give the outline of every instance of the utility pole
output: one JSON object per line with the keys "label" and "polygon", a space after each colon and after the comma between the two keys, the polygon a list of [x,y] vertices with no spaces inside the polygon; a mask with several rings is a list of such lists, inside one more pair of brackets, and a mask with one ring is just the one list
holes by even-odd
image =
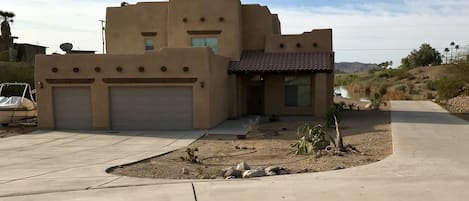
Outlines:
{"label": "utility pole", "polygon": [[105,53],[105,21],[103,20],[98,20],[101,22],[102,30],[102,51],[104,55]]}

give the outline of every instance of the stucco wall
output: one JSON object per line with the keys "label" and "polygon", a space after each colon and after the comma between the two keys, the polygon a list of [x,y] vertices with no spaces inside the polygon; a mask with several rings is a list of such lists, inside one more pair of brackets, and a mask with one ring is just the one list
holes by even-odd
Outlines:
{"label": "stucco wall", "polygon": [[256,4],[250,5],[242,5],[242,14],[243,24],[242,28],[243,38],[243,50],[260,50],[264,49],[265,45],[266,36],[273,34],[279,34],[280,30],[280,21],[276,20],[274,14],[273,16],[267,6],[263,6]]}
{"label": "stucco wall", "polygon": [[142,32],[157,32],[157,36],[151,36],[147,37],[155,39],[155,48],[162,48],[168,46],[167,32],[168,2],[149,2],[147,3],[140,3],[123,7],[109,7],[106,11],[106,49],[108,54],[140,54],[145,52],[144,36],[142,36]]}
{"label": "stucco wall", "polygon": [[[217,86],[227,82],[226,66],[228,59],[213,55],[208,48],[171,48],[152,53],[137,55],[59,55],[37,56],[35,72],[38,106],[38,124],[41,129],[54,129],[53,101],[52,92],[53,87],[69,87],[82,86],[91,87],[92,116],[93,128],[98,129],[110,129],[109,92],[109,87],[116,86],[189,86],[193,88],[193,98],[194,128],[209,128],[227,116],[226,99],[225,94],[221,93],[217,99],[210,99],[212,92],[218,92],[223,87]],[[103,78],[198,78],[196,83],[169,83],[125,84],[107,84],[103,82]],[[76,79],[79,78],[95,79],[94,84],[49,84],[45,79]],[[122,72],[115,71],[118,66],[123,68]],[[145,68],[144,72],[137,71],[140,66]],[[185,66],[190,67],[188,72],[182,71]],[[95,67],[101,67],[101,72],[95,72]],[[166,72],[161,71],[162,66],[168,67]],[[57,68],[59,72],[53,73],[51,68]],[[200,82],[205,82],[205,88],[201,87]],[[79,72],[73,72],[73,68],[79,68]],[[211,104],[218,105],[212,108]],[[225,101],[220,103],[217,101]]]}
{"label": "stucco wall", "polygon": [[[241,4],[239,0],[193,0],[189,1],[185,0],[170,0],[169,5],[168,32],[169,36],[168,41],[169,47],[191,47],[191,38],[206,37],[218,37],[218,54],[224,56],[232,58],[234,60],[239,60],[241,52]],[[221,34],[213,34],[191,35],[186,31],[221,31]],[[183,18],[187,18],[187,22],[183,22]],[[200,20],[204,17],[204,21]],[[222,22],[219,18],[223,18]]]}
{"label": "stucco wall", "polygon": [[210,121],[210,127],[213,127],[221,123],[228,118],[229,114],[229,102],[228,98],[230,97],[229,82],[227,71],[228,71],[228,66],[229,60],[225,58],[221,57],[217,57],[213,55],[210,55],[211,58],[209,60],[211,63],[210,74],[214,76],[210,76],[210,82],[211,86],[209,86],[210,90],[210,107],[211,112]]}
{"label": "stucco wall", "polygon": [[[332,29],[323,29],[321,30],[314,30],[310,32],[306,32],[302,34],[296,35],[285,35],[271,34],[266,36],[265,49],[266,52],[311,52],[324,51],[331,52],[333,48],[332,39]],[[296,45],[299,44],[299,46]],[[316,46],[313,45],[316,44]]]}

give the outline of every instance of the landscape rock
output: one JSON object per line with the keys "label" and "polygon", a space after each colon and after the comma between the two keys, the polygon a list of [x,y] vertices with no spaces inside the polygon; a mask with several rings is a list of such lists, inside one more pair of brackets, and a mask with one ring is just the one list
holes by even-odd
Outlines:
{"label": "landscape rock", "polygon": [[189,174],[190,171],[186,168],[182,168],[181,172],[183,173],[181,174]]}
{"label": "landscape rock", "polygon": [[370,103],[369,103],[365,105],[365,108],[370,109],[371,109],[372,104]]}
{"label": "landscape rock", "polygon": [[232,167],[231,167],[227,169],[226,169],[224,173],[224,176],[225,178],[230,177],[240,178],[242,175],[242,171],[236,169]]}
{"label": "landscape rock", "polygon": [[277,173],[272,171],[268,171],[270,172],[265,172],[265,175],[268,176],[273,176],[277,175]]}
{"label": "landscape rock", "polygon": [[279,171],[281,168],[278,166],[268,166],[270,167],[266,167],[265,170],[266,174],[268,172],[275,172],[275,173]]}
{"label": "landscape rock", "polygon": [[339,166],[335,168],[334,169],[334,170],[338,170],[345,169],[345,167],[343,166]]}
{"label": "landscape rock", "polygon": [[459,96],[448,100],[446,107],[447,107],[450,112],[454,112],[467,113],[469,112],[469,96]]}
{"label": "landscape rock", "polygon": [[237,163],[236,169],[240,171],[250,170],[251,169],[249,165],[247,163],[243,162],[242,162],[238,164]]}
{"label": "landscape rock", "polygon": [[279,175],[285,175],[290,173],[288,171],[284,169],[280,169],[277,173]]}
{"label": "landscape rock", "polygon": [[265,176],[265,173],[263,169],[259,168],[258,169],[248,170],[244,171],[242,177],[245,178],[261,177]]}

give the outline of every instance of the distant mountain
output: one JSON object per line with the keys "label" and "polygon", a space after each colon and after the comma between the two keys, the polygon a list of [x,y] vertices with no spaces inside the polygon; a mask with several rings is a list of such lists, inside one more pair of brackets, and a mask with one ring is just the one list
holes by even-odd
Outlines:
{"label": "distant mountain", "polygon": [[370,64],[355,62],[341,62],[335,64],[335,71],[338,72],[352,73],[357,72],[365,72],[372,69],[376,69],[380,67],[376,64]]}

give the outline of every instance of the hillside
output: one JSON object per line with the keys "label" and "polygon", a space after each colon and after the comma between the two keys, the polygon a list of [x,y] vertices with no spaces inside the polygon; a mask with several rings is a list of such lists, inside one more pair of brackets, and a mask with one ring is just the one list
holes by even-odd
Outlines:
{"label": "hillside", "polygon": [[467,95],[469,87],[469,77],[465,76],[469,73],[469,63],[465,63],[454,65],[445,65],[430,67],[420,67],[409,70],[403,69],[392,69],[384,70],[380,69],[367,72],[342,74],[336,74],[335,86],[345,86],[351,93],[359,94],[356,96],[366,97],[370,97],[376,93],[380,95],[385,99],[421,100],[437,98],[443,100],[450,99],[459,95]]}
{"label": "hillside", "polygon": [[373,69],[377,69],[379,68],[377,64],[370,64],[355,62],[341,62],[335,64],[335,68],[336,72],[350,73],[361,72],[366,72]]}

